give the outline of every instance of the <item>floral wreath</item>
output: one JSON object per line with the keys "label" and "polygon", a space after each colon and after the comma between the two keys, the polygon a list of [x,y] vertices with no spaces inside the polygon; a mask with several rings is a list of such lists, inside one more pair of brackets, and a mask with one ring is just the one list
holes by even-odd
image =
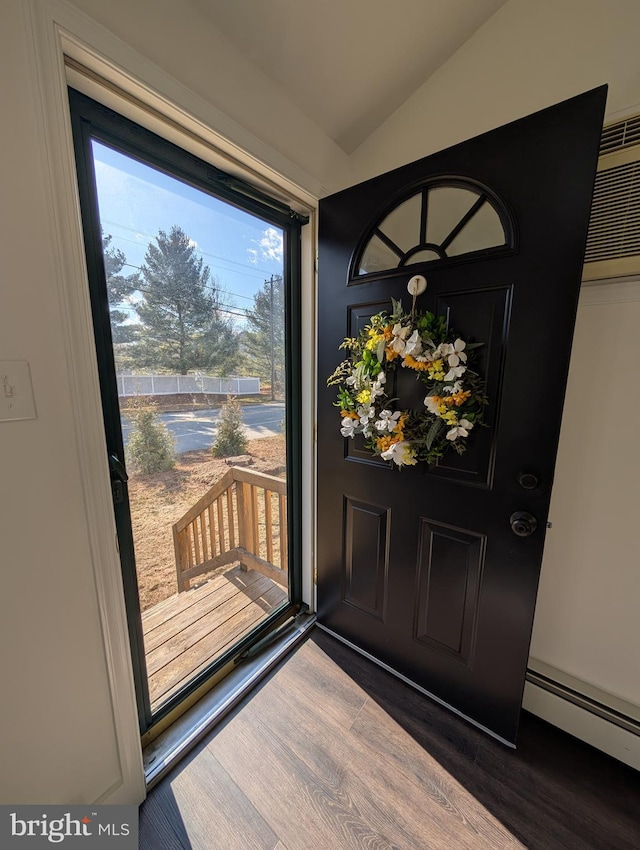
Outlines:
{"label": "floral wreath", "polygon": [[[482,422],[486,399],[483,393],[484,381],[470,366],[474,350],[483,343],[468,343],[446,327],[445,318],[428,312],[415,312],[415,295],[412,312],[404,312],[400,301],[392,300],[393,310],[390,315],[383,311],[372,316],[369,323],[356,338],[346,338],[339,348],[349,350],[349,358],[341,362],[327,381],[327,386],[338,386],[338,401],[334,404],[341,411],[341,435],[351,438],[362,433],[368,450],[399,467],[413,465],[420,461],[433,465],[450,447],[460,454],[465,451],[470,431]],[[388,377],[398,364],[413,371],[426,388],[425,411],[393,410],[386,389]]]}

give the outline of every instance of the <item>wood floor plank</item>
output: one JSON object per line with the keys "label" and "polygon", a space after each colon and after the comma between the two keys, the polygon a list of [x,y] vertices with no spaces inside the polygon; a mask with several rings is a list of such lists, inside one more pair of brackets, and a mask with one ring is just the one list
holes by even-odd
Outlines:
{"label": "wood floor plank", "polygon": [[140,809],[139,816],[139,850],[159,850],[189,850],[189,843],[182,840],[181,835],[186,838],[186,833],[179,829],[177,833],[174,827],[176,823],[176,817],[170,817],[170,808],[160,803],[162,792],[152,791],[149,795]]}
{"label": "wood floor plank", "polygon": [[[516,752],[508,752],[495,747],[480,747],[474,772],[469,776],[469,783],[479,798],[485,797],[506,823],[511,823],[513,831],[527,837],[531,850],[546,850],[549,846],[566,850],[591,850],[594,846],[594,836],[601,834],[604,842],[603,825],[606,824],[606,846],[618,850],[636,850],[640,845],[640,774],[580,742],[565,735],[532,716],[525,716],[520,735],[520,746]],[[502,785],[486,779],[497,775],[509,777]],[[562,752],[568,746],[566,763],[571,764],[570,772],[565,770]],[[529,746],[528,737],[535,726],[535,744]]]}
{"label": "wood floor plank", "polygon": [[438,760],[451,760],[456,753],[462,763],[470,765],[474,763],[480,746],[486,738],[485,734],[459,719],[456,715],[438,706],[418,691],[399,680],[323,631],[315,629],[312,642],[320,648],[327,658],[355,682],[393,718],[402,724],[413,737]]}
{"label": "wood floor plank", "polygon": [[[531,716],[523,714],[518,751],[509,750],[441,708],[326,634],[316,630],[313,641],[320,646],[371,695],[373,699],[445,767],[455,776],[464,778],[465,787],[506,825],[512,833],[529,847],[544,850],[553,847],[581,850],[590,845],[592,833],[584,827],[591,819],[581,819],[576,806],[566,796],[561,805],[547,776],[560,769],[560,763],[570,765],[581,746],[588,751],[588,758],[592,758],[595,751]],[[627,771],[632,774],[636,791],[635,795],[624,794],[619,783],[616,789],[618,818],[612,819],[612,832],[622,848],[640,847],[640,784],[638,774],[596,752],[596,761],[612,762],[617,777]],[[586,763],[576,769],[570,766],[561,781],[565,790],[580,777],[594,776],[594,770]],[[543,752],[558,750],[562,741],[569,750],[553,769],[544,767]],[[633,841],[629,844],[624,832],[630,796],[634,796],[635,832]],[[602,791],[602,783],[596,781],[588,805],[593,812],[603,814],[602,805],[596,804],[596,795]],[[545,726],[559,743],[540,748],[539,738]],[[528,744],[528,729],[536,722],[539,728]],[[489,760],[493,763],[488,771],[481,766]],[[530,772],[537,778],[533,782],[526,772]],[[603,846],[618,847],[616,843]]]}
{"label": "wood floor plank", "polygon": [[170,776],[162,789],[163,801],[169,812],[178,812],[179,822],[176,826],[176,831],[184,830],[188,838],[187,846],[195,850],[266,850],[274,850],[279,841],[278,837],[238,788],[210,751],[203,749],[189,760],[187,769]]}
{"label": "wood floor plank", "polygon": [[[282,693],[290,691],[295,694],[300,704],[300,716],[307,716],[321,709],[324,719],[331,718],[342,730],[348,730],[367,699],[367,694],[349,676],[341,674],[318,646],[309,641],[304,656],[296,654],[289,659],[287,663],[278,674]],[[313,676],[308,675],[311,666],[313,670]]]}
{"label": "wood floor plank", "polygon": [[[329,848],[343,848],[355,850],[365,847],[375,850],[398,850],[400,845],[391,842],[364,816],[342,787],[342,767],[325,761],[311,770],[305,760],[300,760],[287,744],[278,737],[265,733],[266,725],[253,722],[246,724],[242,721],[230,735],[225,734],[216,744],[213,752],[233,778],[242,782],[241,790],[259,811],[288,847],[297,848],[304,846],[312,850],[325,850]],[[259,750],[261,758],[255,758]]]}
{"label": "wood floor plank", "polygon": [[[291,719],[302,714],[297,692],[293,693],[279,680],[276,698],[281,707],[280,714],[270,711],[269,724],[274,737],[287,742],[297,760],[307,766],[322,784],[331,782],[331,766],[343,765],[340,788],[368,821],[384,834],[391,843],[417,848],[431,847],[443,833],[449,835],[453,846],[462,850],[490,850],[500,846],[507,850],[520,850],[523,846],[478,804],[472,796],[382,711],[368,702],[359,714],[356,723],[368,712],[379,729],[379,739],[394,737],[401,759],[386,758],[394,749],[376,756],[375,749],[363,745],[362,733],[338,734],[325,714],[310,727],[291,724]],[[262,716],[251,705],[244,718],[256,726],[266,725]],[[250,796],[248,788],[242,788]]]}
{"label": "wood floor plank", "polygon": [[227,648],[286,598],[285,591],[257,571],[242,571],[238,566],[198,587],[166,600],[143,614],[143,629],[145,642],[147,671],[152,711],[156,709],[161,703],[206,667]]}
{"label": "wood floor plank", "polygon": [[[472,843],[481,846],[508,848],[519,848],[524,847],[457,779],[453,773],[446,769],[403,728],[397,723],[374,701],[369,700],[354,722],[350,730],[352,747],[357,746],[363,760],[370,763],[381,761],[384,765],[385,782],[391,795],[402,795],[417,802],[424,793],[436,803],[451,812],[475,837]],[[466,772],[470,767],[456,759],[458,765]]]}
{"label": "wood floor plank", "polygon": [[[232,733],[228,728],[209,745],[249,798],[262,811],[264,789],[281,780],[274,774],[273,761],[286,762],[288,773],[298,777],[303,790],[308,790],[315,803],[316,820],[309,828],[322,831],[320,820],[351,830],[349,835],[334,833],[332,841],[349,841],[366,834],[368,841],[410,848],[431,847],[439,835],[446,834],[458,850],[489,850],[499,846],[512,850],[523,847],[495,821],[487,817],[483,822],[484,830],[472,827],[452,798],[452,781],[421,783],[416,780],[408,782],[406,770],[399,773],[391,761],[375,758],[340,728],[319,701],[315,713],[309,711],[306,701],[300,699],[301,689],[292,689],[286,678],[286,666],[261,693],[259,704],[249,703]],[[251,750],[262,739],[261,749],[273,750],[274,754],[247,774],[242,769],[242,758],[251,758]],[[262,814],[268,819],[282,816],[283,820],[270,821],[280,836],[285,826],[286,812],[278,812],[272,801],[269,811]],[[306,684],[315,678],[315,667],[309,664]],[[426,757],[418,745],[414,743],[414,756]],[[474,809],[473,800],[465,805],[468,812]],[[465,795],[457,786],[454,790],[458,798]],[[305,717],[304,724],[296,723],[295,718]],[[370,832],[361,833],[366,823]],[[293,840],[285,834],[284,841]]]}

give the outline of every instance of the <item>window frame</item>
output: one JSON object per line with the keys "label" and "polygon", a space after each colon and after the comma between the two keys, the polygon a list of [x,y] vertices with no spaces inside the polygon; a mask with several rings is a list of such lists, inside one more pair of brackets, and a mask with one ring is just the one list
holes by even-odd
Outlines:
{"label": "window frame", "polygon": [[282,229],[284,235],[285,337],[287,508],[289,599],[216,660],[152,713],[150,707],[135,563],[129,556],[133,552],[128,498],[122,511],[113,505],[120,545],[123,584],[140,732],[146,734],[251,646],[264,638],[285,619],[300,610],[302,603],[302,355],[301,228],[309,219],[235,175],[231,175],[68,85],[68,90],[85,253],[107,450],[124,457],[102,247],[100,223],[91,141],[95,140],[163,172]]}

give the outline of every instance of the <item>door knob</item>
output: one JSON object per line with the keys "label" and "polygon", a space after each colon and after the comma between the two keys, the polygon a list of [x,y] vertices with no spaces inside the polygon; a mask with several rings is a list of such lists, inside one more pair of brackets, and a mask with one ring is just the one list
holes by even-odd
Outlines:
{"label": "door knob", "polygon": [[517,511],[512,514],[510,518],[510,522],[512,530],[518,537],[527,537],[534,533],[537,527],[537,520],[533,515],[525,511]]}

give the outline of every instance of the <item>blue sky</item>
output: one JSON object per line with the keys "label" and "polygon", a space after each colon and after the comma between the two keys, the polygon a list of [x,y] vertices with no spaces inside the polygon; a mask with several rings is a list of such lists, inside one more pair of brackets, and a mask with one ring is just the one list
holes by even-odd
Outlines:
{"label": "blue sky", "polygon": [[[210,268],[211,275],[225,292],[221,300],[231,314],[240,314],[253,304],[253,295],[271,275],[282,275],[282,231],[278,228],[136,160],[94,141],[93,149],[102,233],[112,235],[111,246],[125,253],[128,264],[121,273],[133,273],[143,262],[147,247],[161,229],[169,232],[173,225],[179,225],[193,242],[196,252]],[[241,324],[241,314],[234,319]]]}

